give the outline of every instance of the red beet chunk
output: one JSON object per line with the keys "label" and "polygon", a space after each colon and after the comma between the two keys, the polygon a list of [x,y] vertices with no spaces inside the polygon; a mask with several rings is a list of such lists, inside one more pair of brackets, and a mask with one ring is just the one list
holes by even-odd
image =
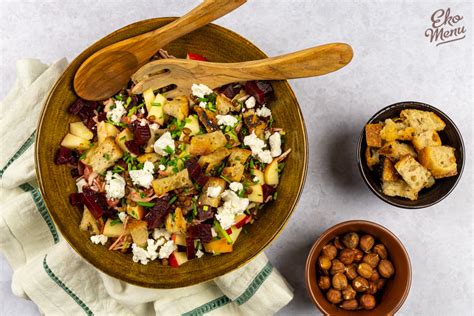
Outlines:
{"label": "red beet chunk", "polygon": [[151,210],[146,214],[145,219],[147,221],[149,229],[153,229],[158,227],[163,224],[165,220],[167,215],[169,214],[171,207],[168,202],[169,198],[163,198],[159,199],[156,199],[151,202],[155,203]]}
{"label": "red beet chunk", "polygon": [[151,138],[151,134],[149,126],[147,125],[143,126],[139,125],[135,128],[134,134],[135,138],[135,143],[138,145],[143,145],[147,144],[148,140]]}
{"label": "red beet chunk", "polygon": [[203,207],[201,206],[198,207],[198,212],[197,216],[198,220],[203,221],[204,221],[215,218],[214,217],[215,211],[215,208],[208,207],[207,211],[204,211]]}
{"label": "red beet chunk", "polygon": [[200,239],[202,243],[206,243],[211,241],[212,239],[211,225],[209,224],[196,224],[198,225],[193,225],[188,228],[187,233],[190,238],[195,239]]}
{"label": "red beet chunk", "polygon": [[128,166],[126,162],[122,159],[118,161],[117,164],[117,165],[121,167],[125,170],[129,169],[128,168]]}
{"label": "red beet chunk", "polygon": [[74,206],[82,206],[83,204],[83,200],[84,194],[82,193],[71,193],[69,197],[70,204]]}
{"label": "red beet chunk", "polygon": [[224,86],[221,91],[222,91],[222,95],[223,93],[227,98],[232,99],[240,92],[241,86],[238,84],[229,84],[225,86]]}
{"label": "red beet chunk", "polygon": [[85,103],[85,101],[81,99],[77,99],[74,103],[70,105],[68,111],[73,114],[77,115],[82,109]]}
{"label": "red beet chunk", "polygon": [[102,209],[96,201],[95,201],[93,196],[88,196],[84,195],[83,201],[91,213],[96,219],[101,217],[103,213],[103,211]]}
{"label": "red beet chunk", "polygon": [[70,173],[73,178],[79,177],[79,173],[78,168],[74,168],[72,169],[71,169]]}
{"label": "red beet chunk", "polygon": [[185,165],[188,171],[190,177],[194,180],[196,180],[202,174],[202,170],[200,166],[195,159],[190,159],[185,162]]}
{"label": "red beet chunk", "polygon": [[81,99],[77,99],[69,108],[69,112],[80,116],[82,120],[86,120],[94,116],[95,115],[94,110],[98,109],[97,108],[97,102],[92,101],[88,101]]}
{"label": "red beet chunk", "polygon": [[135,141],[136,140],[130,140],[125,142],[125,145],[129,151],[133,154],[138,155],[140,154],[140,149],[138,145]]}
{"label": "red beet chunk", "polygon": [[108,206],[106,198],[104,194],[103,193],[99,193],[93,190],[88,187],[83,187],[83,202],[87,207],[95,218],[98,218],[102,216],[104,212],[108,209]]}
{"label": "red beet chunk", "polygon": [[73,159],[72,152],[70,149],[64,147],[60,147],[57,151],[56,153],[55,162],[58,165],[70,163],[72,160]]}
{"label": "red beet chunk", "polygon": [[269,185],[266,184],[262,185],[263,200],[266,201],[267,197],[273,195],[276,190],[275,188]]}
{"label": "red beet chunk", "polygon": [[208,182],[209,178],[209,177],[203,174],[202,174],[196,179],[196,183],[197,183],[201,186],[203,186]]}
{"label": "red beet chunk", "polygon": [[194,240],[195,239],[187,237],[189,238],[186,238],[186,250],[187,258],[190,260],[195,258],[196,257],[195,254]]}
{"label": "red beet chunk", "polygon": [[77,168],[79,176],[82,176],[84,173],[85,165],[81,162],[79,161],[77,165]]}
{"label": "red beet chunk", "polygon": [[264,103],[268,102],[273,93],[273,91],[272,87],[270,83],[266,81],[248,81],[245,85],[245,89],[247,93],[255,97],[256,101],[260,104],[264,104]]}
{"label": "red beet chunk", "polygon": [[96,121],[91,117],[86,120],[85,124],[88,129],[92,131],[96,129]]}
{"label": "red beet chunk", "polygon": [[100,112],[98,115],[98,120],[99,122],[107,120],[107,117],[105,112]]}

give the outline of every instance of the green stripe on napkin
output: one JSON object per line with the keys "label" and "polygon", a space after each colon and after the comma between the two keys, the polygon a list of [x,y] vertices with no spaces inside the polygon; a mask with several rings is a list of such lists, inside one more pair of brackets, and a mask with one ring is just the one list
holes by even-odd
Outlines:
{"label": "green stripe on napkin", "polygon": [[3,174],[8,167],[17,159],[34,143],[35,137],[35,132],[32,133],[32,134],[20,148],[6,164],[0,171],[0,179],[3,175]]}

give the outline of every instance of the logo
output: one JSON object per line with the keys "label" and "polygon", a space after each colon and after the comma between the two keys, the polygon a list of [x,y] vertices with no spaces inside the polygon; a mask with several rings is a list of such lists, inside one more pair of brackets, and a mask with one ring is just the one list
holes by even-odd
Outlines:
{"label": "logo", "polygon": [[451,14],[451,8],[445,9],[439,9],[434,12],[431,17],[431,27],[425,30],[425,37],[429,38],[430,42],[436,44],[436,46],[464,39],[466,36],[467,29],[463,25],[463,16]]}

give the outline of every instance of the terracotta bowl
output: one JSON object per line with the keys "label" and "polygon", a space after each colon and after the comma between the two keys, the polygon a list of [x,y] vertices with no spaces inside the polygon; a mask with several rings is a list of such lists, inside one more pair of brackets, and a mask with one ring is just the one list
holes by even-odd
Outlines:
{"label": "terracotta bowl", "polygon": [[[411,266],[408,254],[401,242],[394,234],[384,227],[378,224],[372,222],[360,220],[353,220],[337,224],[324,232],[314,243],[306,260],[305,278],[307,289],[311,298],[314,303],[321,311],[324,315],[350,315],[365,316],[392,315],[396,313],[403,304],[408,295],[411,283]],[[317,285],[317,279],[316,268],[317,260],[323,247],[337,236],[342,235],[349,232],[367,233],[372,235],[377,240],[386,246],[389,256],[395,268],[395,275],[387,281],[377,306],[372,310],[368,311],[364,310],[348,311],[342,309],[331,303],[326,299],[325,294]]]}
{"label": "terracotta bowl", "polygon": [[[174,20],[174,18],[158,18],[131,24],[103,38],[87,49],[74,60],[57,82],[49,96],[42,114],[37,131],[36,152],[36,167],[42,194],[46,205],[56,225],[69,244],[86,260],[97,268],[111,276],[139,286],[158,288],[173,288],[187,286],[210,280],[238,268],[253,258],[272,242],[283,228],[292,213],[299,198],[305,180],[307,167],[307,138],[304,122],[296,97],[286,81],[276,81],[272,83],[275,91],[274,101],[270,103],[277,125],[288,130],[285,146],[292,149],[278,189],[278,200],[264,208],[258,221],[248,228],[248,234],[243,234],[236,244],[232,253],[218,256],[207,256],[197,260],[193,260],[178,268],[171,268],[154,261],[145,266],[132,261],[131,255],[108,251],[105,247],[92,244],[87,233],[80,231],[78,227],[82,212],[68,203],[68,195],[76,190],[68,167],[54,165],[54,155],[62,139],[67,132],[69,123],[79,119],[67,112],[67,107],[77,99],[73,89],[73,77],[77,69],[86,58],[98,50],[113,43],[160,27]],[[173,55],[184,58],[187,52],[202,54],[212,61],[221,62],[235,62],[266,58],[264,53],[246,39],[224,28],[214,25],[208,25],[177,40],[163,48]]]}
{"label": "terracotta bowl", "polygon": [[440,110],[430,105],[418,102],[407,101],[390,105],[377,112],[366,124],[373,123],[382,122],[389,118],[398,117],[401,111],[405,109],[416,109],[433,112],[439,116],[446,124],[445,130],[438,132],[443,145],[447,145],[455,148],[455,155],[457,163],[458,173],[456,176],[438,179],[431,188],[421,190],[417,200],[413,201],[400,197],[391,197],[383,194],[381,186],[381,181],[378,175],[373,171],[368,168],[365,157],[366,144],[365,133],[365,124],[362,131],[359,140],[357,156],[358,164],[360,172],[365,182],[374,194],[382,200],[392,205],[403,208],[414,209],[429,207],[439,202],[448,196],[455,188],[463,172],[465,151],[462,137],[460,132],[453,121],[444,113]]}

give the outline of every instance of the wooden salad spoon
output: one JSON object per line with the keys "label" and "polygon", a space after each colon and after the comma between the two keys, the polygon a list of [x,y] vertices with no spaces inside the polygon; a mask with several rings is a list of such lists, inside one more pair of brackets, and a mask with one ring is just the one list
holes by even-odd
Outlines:
{"label": "wooden salad spoon", "polygon": [[176,39],[201,27],[223,16],[244,4],[247,0],[204,0],[201,4],[185,15],[178,19],[156,30],[149,32],[115,43],[96,52],[83,63],[75,74],[74,83],[74,89],[81,98],[94,101],[107,99],[125,87],[133,73],[148,61],[162,47]]}
{"label": "wooden salad spoon", "polygon": [[213,89],[229,83],[253,80],[279,80],[319,76],[338,70],[348,64],[353,56],[352,48],[348,44],[340,43],[331,43],[280,56],[258,60],[234,63],[218,63],[179,59],[163,59],[150,62],[142,67],[131,78],[136,84],[132,89],[133,94],[139,94],[150,88],[154,90],[171,85],[177,85],[174,89],[167,92],[166,96],[171,98],[182,95],[190,95],[192,84],[204,84]]}

